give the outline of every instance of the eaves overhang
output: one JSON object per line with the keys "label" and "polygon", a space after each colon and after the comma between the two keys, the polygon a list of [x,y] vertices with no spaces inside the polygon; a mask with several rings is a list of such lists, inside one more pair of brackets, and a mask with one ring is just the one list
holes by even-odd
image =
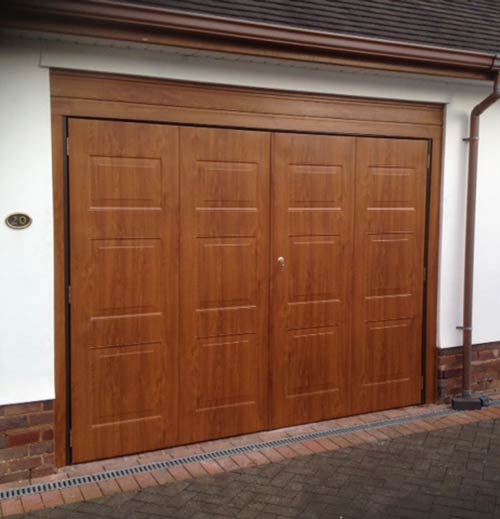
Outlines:
{"label": "eaves overhang", "polygon": [[212,16],[162,8],[141,4],[110,0],[4,0],[0,6],[0,27],[94,37],[231,53],[388,71],[483,80],[491,79],[500,69],[500,58],[497,54],[362,37],[244,20]]}

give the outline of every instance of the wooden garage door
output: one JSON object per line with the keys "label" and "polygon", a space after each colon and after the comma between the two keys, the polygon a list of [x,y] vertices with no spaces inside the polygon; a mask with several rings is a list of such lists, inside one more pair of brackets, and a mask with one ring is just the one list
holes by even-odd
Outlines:
{"label": "wooden garage door", "polygon": [[268,308],[269,286],[268,265],[270,133],[261,132],[191,128],[182,128],[181,133],[181,319],[182,327],[181,350],[181,438],[182,443],[239,434],[264,429],[268,426]]}
{"label": "wooden garage door", "polygon": [[81,461],[161,448],[176,441],[178,310],[178,227],[177,223],[178,129],[159,125],[79,120],[69,120],[70,147],[69,162],[71,316],[71,368],[73,461]]}
{"label": "wooden garage door", "polygon": [[268,428],[269,175],[270,133],[187,128],[116,122],[70,120],[70,151],[71,317],[72,415],[73,461],[83,461],[259,430]]}
{"label": "wooden garage door", "polygon": [[272,346],[271,350],[272,402],[271,425],[277,427],[418,403],[421,399],[423,292],[424,286],[424,254],[428,144],[424,141],[394,139],[275,134],[273,139],[272,260]]}
{"label": "wooden garage door", "polygon": [[355,152],[355,138],[291,134],[277,134],[273,140],[273,212],[272,303],[272,385],[273,403],[271,421],[274,427],[319,420],[348,414],[350,385],[349,375],[353,212],[354,204]]}
{"label": "wooden garage door", "polygon": [[426,141],[293,134],[70,119],[69,194],[70,217],[71,361],[73,461],[85,461],[420,402],[427,151]]}
{"label": "wooden garage door", "polygon": [[424,141],[393,139],[362,139],[357,140],[356,167],[356,199],[353,270],[354,276],[353,303],[353,330],[351,378],[352,390],[351,413],[355,414],[418,403],[421,399],[422,379],[422,328],[424,281],[424,257],[428,144]]}

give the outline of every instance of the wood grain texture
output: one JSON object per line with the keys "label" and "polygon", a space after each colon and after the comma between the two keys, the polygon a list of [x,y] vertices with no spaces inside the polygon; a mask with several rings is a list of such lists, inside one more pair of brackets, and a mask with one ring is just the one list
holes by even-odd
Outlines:
{"label": "wood grain texture", "polygon": [[[426,141],[290,134],[93,121],[69,120],[71,175],[72,385],[74,460],[79,461],[210,439],[418,403],[421,397],[424,242],[428,145]],[[268,314],[272,325],[269,343]],[[269,208],[270,183],[272,221]]]}
{"label": "wood grain texture", "polygon": [[356,203],[353,270],[354,280],[352,361],[351,379],[353,384],[352,413],[356,414],[417,403],[421,401],[424,270],[428,142],[422,141],[365,138],[357,140],[356,167]]}
{"label": "wood grain texture", "polygon": [[[425,237],[428,141],[275,134],[273,139],[272,196],[272,338],[271,361],[272,385],[272,426],[277,427],[419,403],[421,399],[423,336],[424,251]],[[279,257],[285,258],[285,266],[276,263]]]}
{"label": "wood grain texture", "polygon": [[[154,122],[197,121],[204,124],[240,125],[239,121],[248,128],[291,129],[295,131],[324,131],[332,133],[352,132],[363,136],[363,128],[369,115],[369,106],[379,106],[379,101],[341,98],[342,106],[347,107],[354,120],[337,119],[333,108],[328,117],[308,117],[308,113],[319,100],[324,103],[340,99],[335,97],[199,85],[180,84],[164,81],[136,79],[118,76],[51,71],[52,90],[58,94],[53,97],[53,114],[55,281],[56,402],[55,406],[56,462],[59,466],[68,463],[68,428],[66,402],[70,397],[65,387],[69,376],[66,358],[67,347],[65,331],[66,280],[65,275],[64,170],[62,132],[64,116],[113,117],[124,120],[137,116],[144,121]],[[373,135],[428,139],[432,152],[429,198],[429,230],[426,260],[428,269],[425,297],[426,326],[425,337],[426,402],[434,402],[436,397],[436,333],[439,226],[442,149],[442,107],[435,105],[381,101],[380,120],[369,121],[365,126]],[[199,106],[191,100],[197,93],[212,89],[218,94],[218,101],[211,95],[205,99],[217,102],[217,110]],[[113,101],[113,91],[122,92],[121,83],[130,82],[131,92],[119,101]],[[218,223],[198,221],[208,233],[211,226],[231,226],[231,221],[221,218]],[[286,110],[286,118],[272,112],[272,99],[280,99],[284,104],[279,108]],[[267,105],[272,114],[259,110],[260,95],[269,98]],[[166,99],[178,98],[174,106],[158,104],[162,91]],[[239,220],[239,225],[248,232],[252,232],[252,221],[247,218]],[[402,112],[411,109],[404,115],[397,115],[397,121],[390,121],[399,107]],[[181,86],[189,89],[179,91],[178,95],[171,92]],[[98,83],[96,95],[89,81]],[[247,100],[253,113],[244,112]],[[191,92],[191,95],[182,99],[181,92]],[[75,81],[59,81],[63,78],[75,77]],[[148,100],[147,93],[151,88],[154,97]],[[420,121],[418,113],[429,111]],[[78,95],[85,95],[93,99],[78,99]],[[141,94],[133,93],[134,88],[142,90]],[[131,102],[134,96],[141,96],[136,102]],[[85,85],[89,85],[89,91],[85,94]],[[268,261],[275,263],[273,255]]]}
{"label": "wood grain texture", "polygon": [[441,106],[436,104],[361,98],[353,98],[315,94],[304,95],[290,92],[227,86],[195,84],[178,81],[159,80],[142,78],[130,78],[118,75],[82,73],[69,73],[55,70],[52,74],[52,97],[62,99],[75,98],[79,100],[98,101],[106,100],[117,103],[129,103],[137,108],[151,106],[183,109],[184,117],[189,117],[189,111],[206,112],[227,114],[237,112],[239,116],[257,114],[265,114],[269,116],[299,116],[307,118],[361,121],[381,121],[407,124],[442,125]]}
{"label": "wood grain texture", "polygon": [[98,121],[70,120],[70,184],[71,280],[72,294],[71,317],[71,349],[73,460],[77,462],[160,448],[176,442],[177,434],[178,253],[178,129],[174,127]]}
{"label": "wood grain texture", "polygon": [[[272,283],[272,347],[271,351],[272,409],[272,426],[277,427],[321,420],[348,414],[350,398],[349,371],[350,348],[352,239],[355,169],[355,139],[351,137],[275,134],[273,140],[272,175],[272,254],[271,261]],[[286,263],[282,266],[276,260],[282,256]]]}
{"label": "wood grain texture", "polygon": [[234,435],[267,428],[268,360],[268,304],[269,290],[268,267],[269,179],[270,135],[263,132],[249,132],[229,130],[182,128],[181,133],[181,237],[181,343],[181,418],[182,442],[189,442]]}
{"label": "wood grain texture", "polygon": [[429,175],[428,212],[428,231],[426,239],[427,252],[426,257],[427,269],[425,299],[425,352],[424,356],[425,374],[424,386],[426,403],[434,403],[438,398],[437,375],[438,370],[437,355],[437,346],[436,341],[437,335],[438,293],[439,266],[440,223],[441,211],[441,188],[442,178],[441,171],[443,156],[444,127],[441,134],[430,140],[429,144],[431,156]]}
{"label": "wood grain texture", "polygon": [[52,93],[52,109],[54,113],[68,115],[201,125],[281,130],[397,136],[414,136],[430,138],[442,127],[442,105],[428,103],[419,103],[313,94],[306,95],[269,90],[209,85],[138,78],[132,79],[125,76],[52,71],[51,75]]}
{"label": "wood grain texture", "polygon": [[68,394],[69,378],[68,374],[69,360],[67,325],[68,321],[67,308],[67,296],[66,292],[68,283],[66,268],[66,252],[67,252],[65,215],[66,185],[64,162],[65,153],[64,146],[64,117],[53,115],[52,120],[53,199],[54,223],[54,301],[55,305],[54,312],[55,376],[54,434],[55,458],[55,464],[59,467],[67,464],[69,459],[69,442],[68,431],[70,426],[69,411],[69,405],[70,395]]}

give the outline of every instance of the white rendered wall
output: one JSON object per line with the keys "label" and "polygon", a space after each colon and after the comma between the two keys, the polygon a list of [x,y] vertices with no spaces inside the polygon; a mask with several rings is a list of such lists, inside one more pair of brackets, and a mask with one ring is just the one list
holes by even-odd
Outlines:
{"label": "white rendered wall", "polygon": [[[8,44],[4,41],[0,43],[0,404],[47,399],[54,397],[53,370],[53,251],[52,196],[49,78],[47,69],[39,68],[39,51],[34,43],[20,42]],[[33,219],[33,224],[27,230],[17,231],[9,229],[3,222],[7,215],[17,211],[27,212]]]}
{"label": "white rendered wall", "polygon": [[477,342],[484,342],[500,340],[500,104],[496,106],[482,116],[479,164],[478,195],[477,201],[478,207],[477,217],[475,271],[475,287],[474,292],[476,304],[474,311],[474,326],[473,339]]}
{"label": "white rendered wall", "polygon": [[[48,398],[53,392],[53,295],[50,154],[50,135],[48,69],[52,67],[128,74],[144,76],[298,91],[445,103],[447,107],[441,224],[438,341],[440,348],[460,345],[461,336],[456,327],[461,321],[467,146],[461,139],[467,135],[468,119],[471,108],[491,91],[489,85],[350,71],[290,63],[161,49],[148,46],[137,47],[123,44],[104,45],[100,42],[63,42],[52,38],[29,43],[18,41],[2,48],[0,95],[1,116],[6,125],[1,130],[0,224],[8,210],[26,210],[35,216],[35,223],[30,230],[14,234],[6,228],[0,231],[1,266],[23,268],[23,276],[9,276],[0,298],[0,316],[2,327],[0,347],[0,403]],[[473,341],[479,343],[500,340],[500,238],[500,134],[500,104],[482,117],[476,250],[474,326]],[[27,314],[19,317],[11,308],[14,303],[23,305],[26,298],[30,302]],[[19,155],[22,159],[24,176],[19,174]],[[0,276],[5,276],[3,267]]]}

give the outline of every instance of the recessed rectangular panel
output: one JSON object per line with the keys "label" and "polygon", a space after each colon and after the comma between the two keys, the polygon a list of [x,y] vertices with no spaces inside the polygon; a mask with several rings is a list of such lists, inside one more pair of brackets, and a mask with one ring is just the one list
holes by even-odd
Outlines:
{"label": "recessed rectangular panel", "polygon": [[222,339],[217,339],[198,341],[197,350],[197,362],[195,382],[197,389],[197,411],[213,408],[239,405],[247,403],[252,405],[256,399],[254,383],[255,372],[248,368],[255,365],[255,344],[252,336],[235,336]]}
{"label": "recessed rectangular panel", "polygon": [[197,338],[224,336],[239,334],[243,334],[256,333],[257,329],[257,310],[255,306],[246,306],[242,307],[217,308],[209,309],[198,309],[196,312],[196,334]]}
{"label": "recessed rectangular panel", "polygon": [[256,208],[196,208],[196,237],[251,237],[256,235],[257,230],[258,214]]}
{"label": "recessed rectangular panel", "polygon": [[94,401],[92,423],[95,428],[106,424],[129,421],[147,417],[159,418],[162,412],[161,405],[161,378],[163,374],[161,347],[159,343],[108,349],[92,349],[91,359],[92,387],[99,388],[100,397]]}
{"label": "recessed rectangular panel", "polygon": [[403,294],[376,296],[369,296],[365,298],[364,313],[365,311],[366,321],[380,321],[384,319],[394,320],[393,319],[411,318],[415,312],[415,298],[414,294],[406,293],[408,294]]}
{"label": "recessed rectangular panel", "polygon": [[338,391],[340,380],[339,376],[342,363],[340,343],[340,334],[338,328],[314,330],[314,329],[290,333],[289,346],[289,368],[287,380],[287,396],[290,397],[313,393]]}
{"label": "recessed rectangular panel", "polygon": [[342,302],[338,300],[323,300],[319,301],[293,302],[288,304],[287,329],[291,330],[298,329],[312,328],[332,326],[339,324],[342,319]]}
{"label": "recessed rectangular panel", "polygon": [[93,316],[157,311],[160,305],[161,293],[161,241],[157,239],[142,240],[138,239],[112,239],[108,240],[92,240],[92,260],[93,268],[89,281],[92,286]]}
{"label": "recessed rectangular panel", "polygon": [[217,307],[251,304],[255,300],[256,280],[256,248],[255,239],[198,240],[198,263],[197,267],[198,283],[198,308]]}
{"label": "recessed rectangular panel", "polygon": [[132,208],[137,207],[161,207],[162,179],[161,163],[159,159],[134,158],[126,157],[106,157],[92,156],[90,160],[90,206],[95,207]]}
{"label": "recessed rectangular panel", "polygon": [[[99,207],[92,207],[87,210],[87,219],[88,231],[93,237],[93,239],[108,239],[111,237],[124,237],[127,239],[153,239],[158,238],[158,227],[163,224],[164,213],[162,209],[154,208],[135,208],[130,210],[114,209]],[[102,224],[105,219],[106,225]],[[170,223],[174,225],[174,221]]]}
{"label": "recessed rectangular panel", "polygon": [[343,170],[341,165],[328,165],[300,164],[300,165],[289,165],[289,202],[292,206],[295,204],[329,204],[342,200],[343,190],[342,174]]}
{"label": "recessed rectangular panel", "polygon": [[198,206],[235,206],[239,207],[254,206],[257,204],[257,189],[258,169],[255,163],[234,162],[230,161],[225,162],[197,161],[198,175],[198,180],[196,188]]}
{"label": "recessed rectangular panel", "polygon": [[289,289],[289,300],[294,302],[315,299],[331,299],[335,297],[339,297],[342,284],[339,274],[339,270],[343,260],[343,248],[338,238],[331,237],[323,239],[291,239],[289,247],[288,270],[290,274]]}
{"label": "recessed rectangular panel", "polygon": [[152,313],[148,314],[130,314],[111,316],[91,317],[91,328],[89,334],[89,347],[103,347],[136,345],[161,341],[164,333],[164,316],[160,313]]}
{"label": "recessed rectangular panel", "polygon": [[411,293],[413,284],[413,274],[414,262],[412,256],[415,252],[415,239],[413,235],[388,235],[368,235],[366,239],[365,274],[367,281],[366,287],[367,291],[366,295],[391,295],[405,293]]}
{"label": "recessed rectangular panel", "polygon": [[371,234],[392,233],[410,233],[414,231],[416,225],[417,213],[415,209],[410,207],[406,208],[379,208],[369,207],[366,214],[367,224],[367,232]]}
{"label": "recessed rectangular panel", "polygon": [[367,352],[365,369],[366,373],[365,384],[372,384],[394,382],[400,382],[404,379],[409,379],[413,371],[411,364],[414,360],[413,346],[414,342],[414,329],[412,320],[388,321],[368,324],[366,328],[366,344]]}
{"label": "recessed rectangular panel", "polygon": [[389,165],[384,166],[373,166],[369,167],[368,172],[369,183],[368,188],[368,199],[369,203],[387,203],[392,206],[399,204],[407,204],[415,200],[415,180],[416,170],[413,168],[408,168]]}
{"label": "recessed rectangular panel", "polygon": [[326,236],[340,234],[345,223],[343,212],[338,208],[289,208],[288,213],[289,230],[288,233],[289,236]]}

